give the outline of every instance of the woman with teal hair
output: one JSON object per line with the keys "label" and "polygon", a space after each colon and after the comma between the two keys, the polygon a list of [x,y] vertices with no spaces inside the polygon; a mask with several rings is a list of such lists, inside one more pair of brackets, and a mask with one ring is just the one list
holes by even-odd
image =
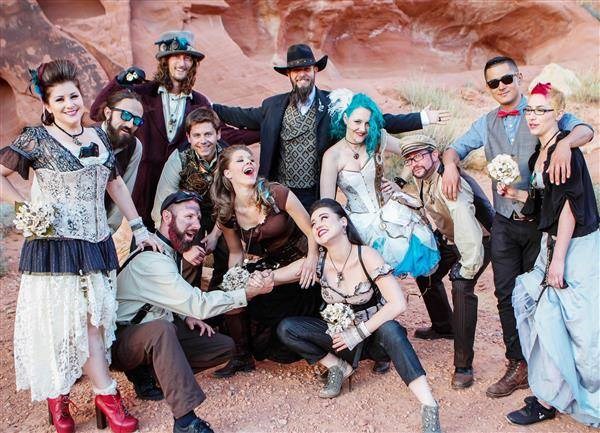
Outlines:
{"label": "woman with teal hair", "polygon": [[432,274],[439,260],[439,254],[433,234],[427,222],[419,211],[420,203],[414,198],[402,192],[396,184],[383,177],[383,152],[400,153],[399,140],[385,132],[383,115],[375,102],[368,96],[362,93],[354,94],[348,89],[335,89],[330,95],[331,135],[338,141],[323,155],[320,184],[321,198],[335,198],[337,186],[348,199],[345,207],[350,219],[357,229],[364,243],[375,248],[392,268],[395,276],[410,274],[414,277]]}

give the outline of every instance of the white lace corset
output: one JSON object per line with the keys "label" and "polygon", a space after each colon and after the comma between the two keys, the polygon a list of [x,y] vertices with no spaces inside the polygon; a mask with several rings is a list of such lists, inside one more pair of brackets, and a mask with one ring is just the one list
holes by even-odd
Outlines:
{"label": "white lace corset", "polygon": [[347,199],[346,209],[351,213],[373,213],[379,210],[375,188],[375,169],[374,156],[366,162],[360,171],[342,170],[338,173],[337,183]]}
{"label": "white lace corset", "polygon": [[55,206],[57,215],[53,224],[56,237],[80,239],[92,242],[98,242],[105,239],[110,233],[104,207],[104,200],[107,184],[110,174],[110,169],[104,165],[95,164],[73,171],[58,171],[47,169],[37,169],[36,174],[41,194],[40,199]]}

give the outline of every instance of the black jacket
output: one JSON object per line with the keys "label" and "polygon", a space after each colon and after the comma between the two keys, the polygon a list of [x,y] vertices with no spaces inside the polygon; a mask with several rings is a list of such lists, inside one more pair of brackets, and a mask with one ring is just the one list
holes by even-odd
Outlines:
{"label": "black jacket", "polygon": [[[279,152],[281,126],[285,111],[289,103],[290,93],[274,95],[264,100],[260,108],[250,108],[230,107],[217,104],[212,105],[214,110],[224,122],[232,126],[253,130],[259,130],[261,146],[259,174],[271,180],[275,177],[277,156]],[[330,134],[330,117],[328,112],[329,100],[329,92],[317,88],[315,98],[317,110],[317,147],[319,166],[324,153],[333,143]],[[384,114],[385,130],[391,133],[397,133],[422,129],[422,125],[419,113],[412,113],[405,115]]]}

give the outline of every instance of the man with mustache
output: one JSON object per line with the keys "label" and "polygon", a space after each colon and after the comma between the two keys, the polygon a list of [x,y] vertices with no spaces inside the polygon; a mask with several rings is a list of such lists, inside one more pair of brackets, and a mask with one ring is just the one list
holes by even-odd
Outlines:
{"label": "man with mustache", "polygon": [[112,367],[121,370],[130,370],[151,364],[175,419],[174,433],[214,433],[208,423],[197,417],[193,411],[206,398],[193,373],[221,364],[231,358],[234,348],[233,339],[215,332],[201,320],[209,318],[246,305],[251,298],[272,291],[272,284],[266,284],[262,287],[250,287],[228,292],[218,291],[204,292],[186,282],[180,274],[182,254],[189,250],[200,227],[200,197],[193,193],[178,191],[166,197],[161,206],[161,221],[157,236],[164,252],[149,250],[135,252],[127,259],[117,277],[117,297],[118,303],[116,340],[112,346]]}
{"label": "man with mustache", "polygon": [[[315,87],[316,74],[325,68],[328,59],[326,55],[317,61],[310,47],[304,44],[289,46],[287,53],[287,66],[274,66],[275,71],[288,77],[292,86],[291,92],[275,95],[264,100],[260,108],[242,108],[213,104],[213,108],[224,122],[235,127],[251,130],[259,130],[261,146],[259,174],[270,180],[276,181],[290,188],[307,209],[317,199],[321,160],[325,150],[333,144],[330,135],[329,92]],[[424,111],[405,115],[384,115],[388,132],[396,133],[420,129],[430,123],[444,123],[450,116],[447,111]]]}
{"label": "man with mustache", "polygon": [[[129,90],[118,90],[107,97],[106,104],[102,111],[102,128],[107,134],[114,151],[118,168],[129,192],[133,191],[142,154],[142,144],[135,134],[139,126],[143,125],[143,116],[144,112],[141,97],[137,94]],[[108,195],[106,195],[106,207],[109,227],[115,232],[121,224],[123,217]]]}
{"label": "man with mustache", "polygon": [[[193,89],[199,62],[206,56],[194,48],[194,35],[188,31],[169,31],[162,34],[155,43],[159,49],[155,55],[159,65],[152,81],[145,81],[145,72],[136,67],[131,67],[123,71],[110,81],[100,93],[91,107],[90,115],[93,120],[100,120],[100,114],[108,95],[121,88],[130,88],[141,96],[145,112],[144,123],[138,130],[136,135],[143,144],[142,156],[132,197],[138,211],[147,227],[153,227],[151,213],[157,186],[162,169],[170,154],[186,142],[184,119],[194,109],[200,107],[210,108],[210,102],[207,97]],[[258,141],[258,133],[251,131],[240,131],[225,126],[222,131],[223,140],[230,144],[238,143],[251,144]]]}

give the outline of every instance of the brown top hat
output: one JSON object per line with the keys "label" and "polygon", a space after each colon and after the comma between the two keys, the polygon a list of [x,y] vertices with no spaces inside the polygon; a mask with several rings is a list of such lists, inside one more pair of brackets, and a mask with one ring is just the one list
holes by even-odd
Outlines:
{"label": "brown top hat", "polygon": [[296,44],[289,47],[287,53],[287,66],[274,66],[274,70],[284,75],[287,75],[288,70],[296,68],[302,68],[315,65],[318,69],[320,71],[326,67],[328,56],[324,55],[320,60],[316,61],[313,53],[310,47],[305,44]]}

